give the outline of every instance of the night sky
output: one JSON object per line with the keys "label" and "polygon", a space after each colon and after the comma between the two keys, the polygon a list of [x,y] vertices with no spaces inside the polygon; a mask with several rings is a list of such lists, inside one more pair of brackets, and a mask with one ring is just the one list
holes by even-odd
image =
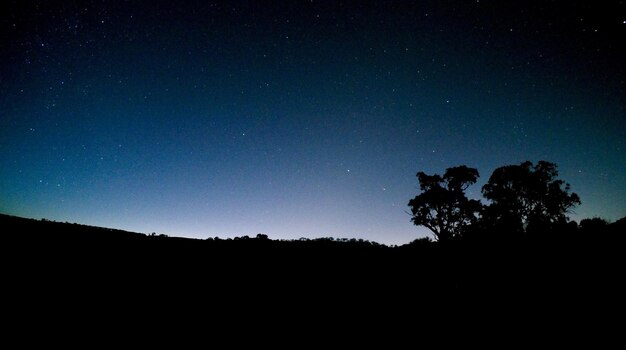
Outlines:
{"label": "night sky", "polygon": [[481,178],[468,194],[478,199],[481,187],[496,167],[526,161],[548,160],[558,164],[561,176],[583,200],[571,217],[576,220],[596,216],[614,221],[626,215],[626,3],[622,1],[274,1],[98,1],[3,1],[0,16],[0,213],[187,237],[231,237],[264,233],[273,239],[328,237],[361,238],[387,244],[404,244],[429,232],[410,223],[407,204],[419,191],[416,172],[441,173],[447,168],[463,164],[480,169]]}

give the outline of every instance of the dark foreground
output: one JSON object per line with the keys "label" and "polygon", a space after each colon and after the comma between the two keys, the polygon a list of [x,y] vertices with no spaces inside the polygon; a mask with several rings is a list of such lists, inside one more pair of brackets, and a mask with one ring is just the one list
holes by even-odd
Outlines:
{"label": "dark foreground", "polygon": [[[497,323],[529,317],[534,324],[593,323],[620,312],[624,295],[623,279],[626,262],[623,220],[595,233],[587,232],[549,238],[461,242],[443,245],[421,240],[398,248],[357,241],[340,242],[329,239],[301,241],[275,241],[265,238],[250,238],[230,240],[199,240],[146,235],[116,230],[72,224],[33,220],[1,215],[5,303],[21,322],[54,322],[59,314],[77,320],[112,316],[120,324],[150,320],[158,322],[186,322],[190,319],[210,320],[224,325],[271,326],[272,322],[296,328],[302,322],[319,322],[323,325],[396,325],[409,328],[422,321],[440,327]],[[446,321],[439,326],[433,315]]]}

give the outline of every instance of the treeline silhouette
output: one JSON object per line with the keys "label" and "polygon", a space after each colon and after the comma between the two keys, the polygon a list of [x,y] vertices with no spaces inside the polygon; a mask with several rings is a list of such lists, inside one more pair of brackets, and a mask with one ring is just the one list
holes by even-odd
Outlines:
{"label": "treeline silhouette", "polygon": [[[486,185],[502,184],[510,173],[534,176],[548,170],[549,176],[537,176],[538,182],[513,181],[500,189],[516,188],[507,192],[494,187],[485,190],[491,198],[490,206],[465,198],[464,189],[479,175],[470,168],[453,168],[442,176],[418,174],[423,191],[411,203],[414,224],[428,223],[438,239],[422,238],[401,246],[389,246],[361,239],[337,239],[329,237],[313,239],[274,240],[263,233],[250,237],[194,239],[174,237],[156,233],[144,234],[106,228],[0,215],[3,231],[0,237],[5,260],[3,277],[5,300],[18,307],[15,317],[33,314],[55,317],[71,312],[75,319],[90,319],[95,315],[108,315],[120,322],[119,314],[132,314],[139,318],[187,317],[189,313],[236,324],[245,316],[247,322],[266,324],[268,315],[286,321],[318,318],[339,327],[349,322],[361,325],[387,323],[402,327],[405,319],[442,314],[457,326],[474,322],[477,314],[491,321],[527,317],[549,329],[555,320],[577,322],[602,318],[605,310],[616,309],[626,292],[621,279],[626,261],[625,246],[626,218],[610,223],[600,218],[585,219],[578,224],[565,219],[566,210],[578,201],[547,163],[540,168],[524,163],[518,168],[509,168]],[[522,210],[524,216],[509,215],[515,210]],[[554,193],[558,194],[559,201],[551,201]],[[549,205],[542,204],[547,192]],[[529,198],[518,198],[525,192]]]}
{"label": "treeline silhouette", "polygon": [[453,240],[445,243],[423,238],[401,246],[387,246],[363,240],[324,239],[273,240],[263,235],[225,239],[214,238],[202,240],[136,233],[82,225],[36,220],[0,215],[5,263],[3,278],[4,299],[8,306],[5,318],[28,324],[35,314],[39,323],[54,324],[61,317],[72,320],[73,327],[92,330],[90,324],[110,319],[119,327],[133,328],[138,323],[177,326],[209,321],[223,328],[249,326],[268,327],[268,318],[291,334],[312,335],[302,328],[317,324],[335,332],[348,325],[366,333],[380,331],[379,326],[399,329],[406,338],[418,324],[429,324],[443,332],[438,322],[454,322],[445,327],[445,332],[475,326],[509,332],[514,331],[510,323],[529,319],[534,329],[544,329],[553,336],[555,323],[567,331],[606,324],[605,311],[617,309],[626,291],[622,284],[626,218],[610,224],[600,219],[592,219],[541,239],[534,235],[494,242],[483,240]]}
{"label": "treeline silhouette", "polygon": [[[92,273],[80,273],[86,280],[94,276],[93,272],[105,272],[120,273],[120,278],[130,275],[139,278],[158,275],[173,277],[201,271],[204,278],[238,276],[261,281],[265,286],[271,281],[281,283],[283,278],[295,281],[312,277],[349,286],[347,281],[363,283],[385,280],[391,285],[405,282],[410,275],[410,283],[428,284],[431,291],[461,290],[476,282],[468,277],[497,269],[520,267],[542,269],[557,260],[570,265],[563,272],[575,266],[588,264],[589,269],[603,259],[622,258],[626,217],[612,224],[600,218],[585,219],[578,225],[567,225],[543,235],[530,235],[492,241],[481,239],[462,239],[438,243],[426,237],[401,246],[389,246],[361,239],[341,239],[327,238],[287,240],[273,240],[262,234],[252,237],[193,239],[167,236],[160,234],[144,234],[90,226],[0,215],[0,221],[6,229],[2,236],[3,246],[17,256],[25,265],[34,267],[33,272],[41,275],[56,269],[55,278],[64,276],[75,277],[71,273],[91,266]],[[500,282],[509,278],[505,275],[497,277],[487,274],[485,278]],[[488,279],[480,282],[489,285]],[[612,267],[609,263],[602,268]]]}

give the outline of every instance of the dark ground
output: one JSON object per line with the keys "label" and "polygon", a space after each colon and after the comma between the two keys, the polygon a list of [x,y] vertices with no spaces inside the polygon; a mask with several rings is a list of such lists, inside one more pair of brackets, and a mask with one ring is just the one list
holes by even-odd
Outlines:
{"label": "dark ground", "polygon": [[1,215],[5,305],[17,324],[37,322],[58,322],[59,315],[74,321],[114,318],[116,324],[177,323],[198,319],[202,322],[218,322],[221,326],[298,328],[313,324],[334,329],[357,325],[362,329],[385,327],[414,332],[416,325],[426,323],[443,332],[449,327],[508,327],[511,321],[528,325],[530,334],[565,325],[565,330],[607,323],[617,327],[620,323],[606,322],[613,317],[622,315],[624,294],[624,219],[597,232],[577,232],[563,238],[460,242],[445,245],[421,240],[400,247],[389,247],[366,241],[337,241],[329,239],[298,241],[276,241],[260,238],[243,238],[231,240],[199,240],[147,235],[104,228],[36,220]]}

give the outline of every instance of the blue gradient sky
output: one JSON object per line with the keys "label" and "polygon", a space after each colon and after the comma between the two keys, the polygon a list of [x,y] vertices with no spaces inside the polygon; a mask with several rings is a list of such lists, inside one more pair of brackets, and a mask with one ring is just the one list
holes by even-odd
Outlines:
{"label": "blue gradient sky", "polygon": [[469,191],[476,198],[494,168],[527,160],[546,160],[558,163],[561,176],[583,200],[573,219],[598,216],[614,221],[626,215],[626,57],[623,42],[626,32],[626,6],[617,2],[523,1],[513,5],[484,1],[359,2],[303,1],[296,2],[114,1],[53,2],[49,1],[13,1],[0,13],[2,37],[10,39],[0,47],[0,213],[188,237],[229,237],[265,233],[275,239],[330,236],[362,238],[388,244],[403,244],[429,233],[410,224],[407,201],[418,193],[416,171],[439,172],[462,163],[480,169],[481,181]]}

